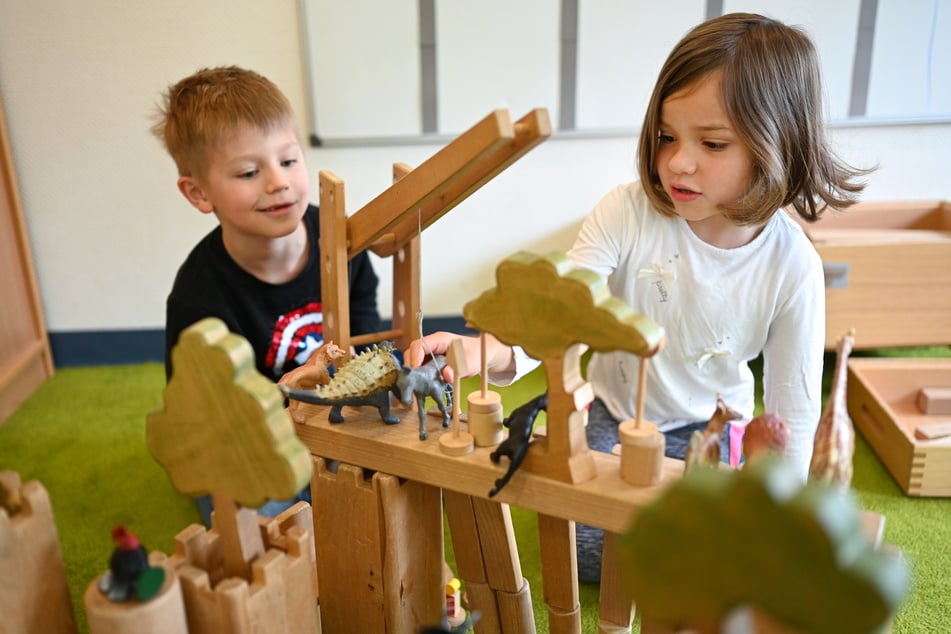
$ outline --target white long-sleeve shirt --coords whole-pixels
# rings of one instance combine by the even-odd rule
[[[786,456],[806,479],[821,406],[821,384],[825,330],[825,297],[821,259],[799,225],[783,211],[774,214],[757,237],[747,245],[725,250],[701,241],[682,218],[663,216],[652,207],[638,182],[612,189],[587,217],[569,254],[573,262],[607,276],[610,292],[665,328],[667,337],[663,350],[649,360],[644,415],[664,432],[691,422],[708,420],[715,410],[717,392],[730,407],[751,418],[754,410],[754,377],[747,363],[763,353],[764,409],[784,419],[792,433]],[[595,353],[588,367],[588,381],[613,415],[620,420],[635,418],[639,358],[624,352]],[[516,354],[517,365],[515,379],[537,365]]]

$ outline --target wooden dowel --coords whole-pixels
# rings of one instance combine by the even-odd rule
[[[480,370],[481,384],[481,396],[485,398],[488,390],[487,385],[487,349],[486,336],[485,332],[480,333],[481,357],[481,366]]]
[[[638,391],[636,401],[636,422],[635,427],[639,429],[641,426],[641,422],[643,419],[643,411],[646,387],[647,371],[647,357],[640,357],[639,374],[639,380]]]
[[[396,339],[404,335],[402,328],[361,335],[351,337],[351,344],[354,346],[364,345],[378,342],[390,339]]]

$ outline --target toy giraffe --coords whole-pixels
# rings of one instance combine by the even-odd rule
[[[838,343],[836,365],[831,388],[827,404],[816,430],[813,453],[809,469],[809,479],[828,484],[835,484],[846,488],[850,486],[853,470],[853,459],[855,440],[854,427],[847,410],[846,394],[847,376],[847,362],[854,343],[854,328],[840,338]]]

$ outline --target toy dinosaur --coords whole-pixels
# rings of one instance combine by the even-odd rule
[[[718,392],[716,408],[704,431],[695,431],[691,437],[685,456],[685,469],[688,470],[696,466],[711,466],[715,467],[719,464],[721,456],[720,442],[727,422],[740,419],[743,415],[727,406]]]
[[[286,397],[293,400],[319,405],[332,406],[328,418],[331,423],[342,423],[344,419],[341,411],[344,406],[372,406],[378,409],[381,419],[388,424],[400,423],[400,419],[390,412],[390,393],[394,395],[407,405],[411,403],[414,394],[420,404],[420,439],[425,440],[427,435],[423,405],[427,396],[433,397],[444,416],[443,426],[448,427],[450,418],[447,408],[451,406],[451,384],[447,384],[440,375],[446,361],[442,356],[436,364],[429,362],[418,368],[403,368],[393,353],[393,345],[389,342],[384,342],[362,353],[340,368],[329,382],[309,390],[299,389],[287,385],[283,378],[279,387]]]
[[[437,355],[417,368],[402,367],[396,381],[396,394],[404,405],[409,406],[415,395],[419,419],[419,436],[421,440],[427,439],[425,401],[427,396],[432,398],[436,403],[443,417],[443,428],[449,427],[451,417],[449,411],[452,406],[452,384],[445,381],[442,375],[442,371],[446,364],[445,356]]]
[[[345,406],[372,406],[378,409],[381,419],[388,424],[396,424],[401,420],[390,412],[390,396],[400,372],[400,362],[394,357],[392,344],[387,341],[360,354],[339,369],[329,383],[317,386],[312,390],[305,390],[279,385],[280,389],[288,398],[312,404],[331,406],[329,417],[330,423],[342,423],[344,419],[340,409]]]
[[[280,384],[285,385],[291,388],[312,390],[318,385],[327,385],[331,379],[329,367],[347,356],[347,351],[330,341],[322,344],[309,358],[304,364],[284,374],[279,381]],[[288,406],[288,411],[295,422],[303,423],[305,418],[299,411],[299,401],[293,399]]]
[[[547,409],[548,401],[548,396],[546,391],[540,395],[516,408],[508,417],[503,420],[503,426],[509,429],[509,434],[489,456],[494,463],[499,463],[500,457],[504,455],[509,457],[510,461],[508,469],[502,478],[495,480],[495,487],[488,493],[489,497],[493,497],[506,485],[523,461],[531,441],[533,426],[539,412]]]

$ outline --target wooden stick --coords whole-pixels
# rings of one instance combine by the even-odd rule
[[[486,397],[488,389],[487,388],[487,352],[486,333],[482,332],[480,335],[481,355],[481,366],[480,370],[481,382],[481,393],[482,399]]]
[[[639,374],[639,383],[636,401],[636,419],[635,428],[639,429],[641,426],[641,422],[643,419],[643,411],[646,387],[647,371],[647,357],[640,357]]]

